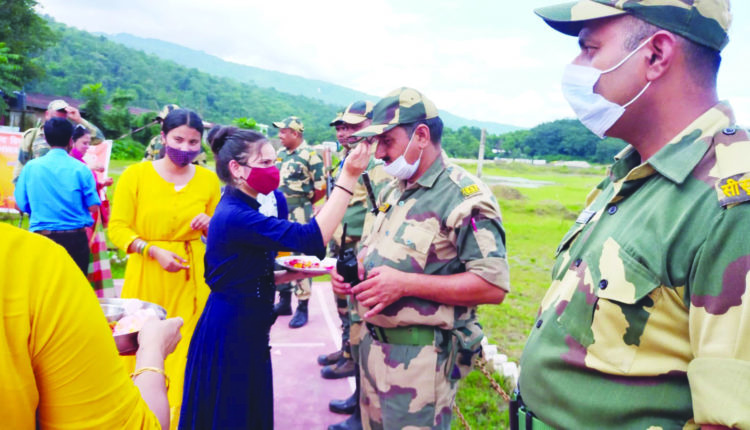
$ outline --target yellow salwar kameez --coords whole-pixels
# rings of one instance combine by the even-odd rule
[[[184,324],[181,330],[182,340],[165,362],[165,370],[170,379],[168,397],[170,405],[173,429],[178,425],[182,397],[184,373],[188,349],[193,331],[202,312],[210,290],[204,281],[204,262],[205,246],[201,239],[202,232],[190,228],[190,222],[200,213],[212,215],[220,197],[220,184],[217,176],[209,170],[196,165],[194,177],[183,187],[178,190],[158,174],[151,162],[141,162],[127,168],[120,177],[115,190],[109,229],[109,237],[116,246],[124,250],[138,237],[153,245],[175,253],[185,259],[190,269],[171,273],[163,269],[157,260],[134,253],[129,254],[121,297],[126,298],[136,298],[161,305],[166,309],[168,317],[183,317]],[[133,358],[128,365],[131,370],[134,365]]]

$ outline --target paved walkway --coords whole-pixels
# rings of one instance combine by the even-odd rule
[[[331,413],[328,409],[328,403],[332,398],[343,399],[351,395],[354,389],[354,377],[329,381],[320,376],[320,367],[317,362],[317,356],[337,350],[340,346],[340,321],[336,312],[330,283],[317,283],[313,283],[313,293],[309,306],[309,323],[303,327],[294,330],[288,327],[290,316],[279,317],[271,331],[272,359],[273,365],[274,383],[275,428],[280,430],[293,429],[326,429],[328,425],[342,421],[349,416]],[[293,299],[293,309],[296,309],[296,299]]]
[[[342,421],[349,416],[331,413],[328,409],[328,402],[332,399],[343,399],[349,397],[354,390],[354,377],[329,381],[320,376],[321,367],[317,363],[317,356],[335,351],[340,347],[340,321],[336,312],[330,283],[314,282],[313,287],[313,294],[309,304],[309,323],[302,328],[292,329],[287,326],[291,316],[283,316],[278,318],[271,331],[272,357],[274,380],[275,429],[281,430],[304,429],[326,429],[328,425]],[[115,280],[118,296],[122,286],[122,280]],[[293,309],[296,309],[296,298],[293,298]]]

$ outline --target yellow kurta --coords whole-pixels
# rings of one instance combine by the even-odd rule
[[[113,199],[109,231],[110,240],[118,247],[126,251],[134,239],[140,238],[156,246],[174,252],[186,260],[190,269],[172,273],[165,271],[156,260],[136,254],[129,254],[121,297],[136,298],[161,305],[166,309],[168,317],[183,317],[184,324],[181,330],[182,340],[173,354],[166,359],[165,369],[171,381],[168,395],[172,414],[172,427],[176,428],[182,399],[183,381],[189,343],[210,291],[204,280],[204,262],[205,246],[200,239],[202,232],[191,229],[190,224],[196,215],[203,213],[212,215],[220,197],[220,184],[217,176],[209,170],[196,165],[195,176],[178,192],[172,183],[166,181],[154,169],[152,162],[142,162],[130,166],[123,172],[117,184]],[[130,366],[135,366],[132,359]]]
[[[111,332],[89,283],[64,249],[45,237],[27,232],[0,222],[0,336],[0,428],[15,429],[34,429],[36,418],[41,429],[160,429],[160,424],[141,397],[119,358]]]

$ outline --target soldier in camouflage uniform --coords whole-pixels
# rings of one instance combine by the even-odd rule
[[[299,118],[292,116],[278,122],[274,122],[273,126],[279,129],[279,138],[284,148],[279,150],[276,164],[279,169],[281,181],[279,188],[283,193],[287,200],[290,221],[301,223],[307,223],[311,219],[313,211],[313,204],[325,196],[325,181],[322,157],[303,140],[304,126]],[[289,327],[296,328],[304,326],[308,320],[308,302],[311,295],[311,278],[294,282],[294,286],[288,283],[277,286],[280,296],[280,302],[274,307],[278,315],[291,315],[291,292],[293,288],[298,300],[298,307],[289,323]]]
[[[746,237],[750,214],[750,143],[747,132],[738,129],[729,105],[717,101],[716,82],[720,53],[726,42],[731,16],[727,0],[587,1],[539,9],[535,12],[554,28],[568,35],[578,35],[582,51],[573,63],[579,67],[610,71],[588,82],[599,105],[632,103],[602,127],[589,120],[601,114],[587,105],[573,102],[583,123],[604,135],[621,138],[630,144],[616,158],[603,181],[588,195],[585,209],[559,245],[551,283],[521,358],[519,412],[511,415],[513,427],[597,428],[661,429],[750,428],[750,242]]]
[[[17,164],[14,169],[13,178],[13,182],[15,183],[26,163],[32,159],[40,157],[48,152],[50,148],[44,137],[43,123],[39,126],[28,130],[24,132],[21,145],[19,149],[18,160]],[[91,137],[91,145],[96,145],[100,143],[104,140],[104,135],[98,128],[82,118],[78,109],[70,105],[64,100],[58,99],[49,103],[48,108],[45,113],[45,122],[53,117],[57,117],[66,118],[73,123],[83,125],[89,130]]]
[[[354,135],[364,137],[377,136],[376,157],[386,163],[385,170],[400,180],[389,183],[380,194],[378,214],[360,253],[362,282],[350,288],[336,272],[332,274],[335,292],[354,294],[367,329],[360,344],[362,422],[365,429],[449,429],[458,381],[469,371],[483,335],[476,318],[477,304],[502,302],[509,287],[509,276],[503,228],[498,204],[488,187],[463,169],[449,162],[443,155],[440,143],[442,124],[435,105],[414,89],[402,88],[392,92],[374,106],[372,124]]]
[[[342,323],[342,347],[339,351],[318,357],[318,362],[322,365],[327,365],[320,371],[323,377],[329,379],[355,376],[356,385],[355,392],[346,400],[333,400],[328,404],[332,412],[353,414],[343,423],[328,428],[332,430],[341,430],[353,428],[361,428],[359,409],[359,375],[357,362],[359,341],[361,337],[362,322],[349,295],[335,295],[337,310]],[[343,224],[347,225],[347,235],[343,245],[344,249],[352,248],[356,249],[360,241],[365,238],[374,220],[371,202],[361,176],[353,190],[353,194],[341,224],[334,234],[333,254],[337,256],[342,244]],[[369,101],[356,101],[347,106],[330,124],[335,127],[338,142],[344,147],[338,157],[342,160],[338,168],[339,172],[347,155],[356,145],[361,138],[355,138],[351,135],[371,124],[373,103]],[[375,144],[371,149],[372,153],[367,170],[375,196],[392,178],[384,172],[382,162],[374,158]]]
[[[145,151],[143,161],[154,161],[163,158],[165,155],[161,131],[151,139]],[[179,106],[175,104],[166,104],[163,108],[157,115],[154,120],[161,125],[161,124],[169,113],[176,109],[179,109]],[[207,167],[207,155],[205,147],[202,141],[200,153],[192,163],[192,164]]]

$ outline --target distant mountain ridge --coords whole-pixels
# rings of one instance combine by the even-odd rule
[[[337,106],[344,106],[357,99],[367,99],[375,101],[381,97],[372,95],[327,82],[225,61],[218,57],[179,45],[156,39],[141,38],[127,33],[111,34],[97,33],[110,40],[178,64],[220,77],[230,78],[240,82],[249,83],[262,88],[272,88],[284,93],[303,96]],[[463,126],[486,128],[490,134],[499,134],[521,129],[516,126],[492,122],[471,120],[454,115],[441,109],[441,117],[448,127],[457,129]]]

